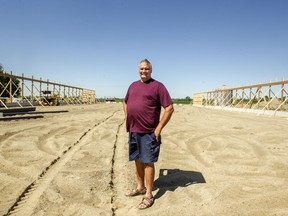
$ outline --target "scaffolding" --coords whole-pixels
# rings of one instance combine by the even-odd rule
[[[279,81],[252,85],[242,86],[234,88],[222,88],[210,91],[205,92],[197,93],[193,95],[193,104],[197,106],[217,107],[222,109],[227,108],[234,110],[240,111],[244,111],[255,112],[258,114],[263,114],[267,113],[273,115],[282,112],[288,112],[288,97],[287,88],[288,80]]]
[[[15,107],[32,106],[44,106],[61,105],[92,104],[96,102],[96,98],[95,91],[78,87],[49,81],[47,78],[47,80],[37,79],[33,77],[25,77],[23,73],[22,76],[13,75],[12,71],[9,73],[4,72],[0,73],[0,77],[4,77],[8,78],[8,82],[4,84],[0,83],[0,107],[3,107],[7,109],[11,106]],[[51,98],[57,99],[57,103],[51,103]],[[18,85],[14,80],[18,80]]]

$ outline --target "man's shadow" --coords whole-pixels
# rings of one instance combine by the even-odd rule
[[[193,184],[203,183],[207,183],[206,182],[202,174],[202,173],[194,171],[185,171],[178,169],[160,169],[159,176],[159,178],[155,180],[154,185],[154,190],[155,190],[159,189],[157,193],[154,197],[156,199],[160,198],[162,196],[167,192],[165,191],[174,191],[179,187],[186,187]]]

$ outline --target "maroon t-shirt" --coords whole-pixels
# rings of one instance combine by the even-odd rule
[[[129,132],[146,133],[153,132],[159,123],[161,110],[161,106],[165,108],[173,103],[168,91],[162,83],[157,81],[153,79],[146,82],[136,81],[131,84],[128,89],[125,99],[127,106],[127,118],[126,123],[127,131]]]

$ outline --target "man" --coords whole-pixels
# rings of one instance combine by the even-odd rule
[[[174,110],[172,101],[168,91],[162,83],[151,78],[152,68],[151,64],[146,58],[139,63],[139,70],[140,80],[133,82],[129,87],[124,102],[124,110],[126,118],[126,126],[129,133],[129,160],[131,161],[135,160],[137,181],[137,188],[130,191],[125,195],[128,196],[145,195],[138,207],[140,209],[145,209],[153,205],[154,199],[152,192],[155,173],[155,168],[154,163],[157,162],[160,150],[161,138],[161,132],[170,119]],[[165,109],[160,121],[161,107]]]

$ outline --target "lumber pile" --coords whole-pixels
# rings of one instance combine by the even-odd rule
[[[14,108],[4,109],[0,109],[0,121],[20,120],[25,119],[31,119],[44,118],[44,114],[49,113],[57,113],[68,112],[67,110],[51,111],[36,111],[36,107],[23,107],[21,108]]]

